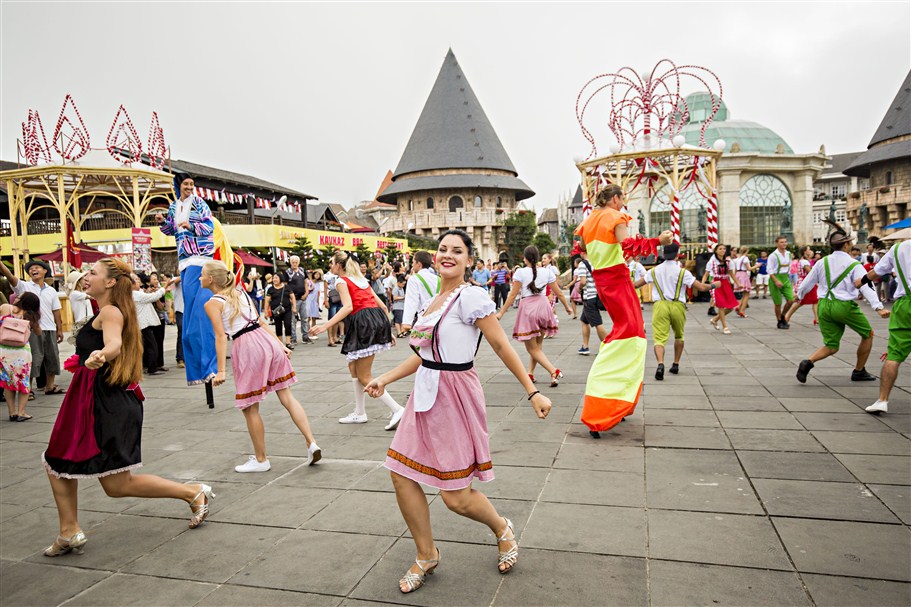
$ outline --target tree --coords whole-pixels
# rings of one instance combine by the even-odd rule
[[[292,253],[299,256],[301,260],[301,266],[305,269],[309,270],[317,267],[318,260],[314,253],[314,249],[308,238],[305,236],[300,236],[294,243],[291,248]]]
[[[401,250],[393,243],[389,242],[383,251],[386,261],[391,264],[402,254]]]
[[[369,261],[372,256],[372,252],[368,246],[362,242],[356,246],[356,253],[358,258],[360,262],[366,264],[369,268]]]
[[[502,220],[502,224],[506,229],[506,237],[507,249],[510,259],[510,265],[520,263],[523,258],[525,248],[532,243],[532,240],[537,231],[537,226],[535,214],[523,210],[514,213]]]
[[[538,248],[541,254],[550,253],[557,249],[557,245],[548,233],[544,232],[539,232],[533,237],[532,244]]]
[[[338,249],[334,245],[328,244],[316,252],[315,255],[319,269],[328,270],[332,257]]]

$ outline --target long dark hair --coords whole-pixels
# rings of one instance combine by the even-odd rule
[[[21,310],[24,320],[28,321],[32,332],[36,334],[41,334],[40,323],[40,300],[38,296],[30,292],[23,292],[16,300],[14,305]]]
[[[446,231],[441,234],[438,239],[438,246],[446,236],[451,235],[459,237],[462,241],[467,250],[470,259],[469,263],[466,267],[464,279],[468,281],[471,275],[471,268],[473,265],[473,260],[476,259],[475,254],[475,249],[473,241],[466,231],[453,228]]]
[[[524,249],[523,256],[525,260],[529,262],[532,272],[532,280],[529,286],[529,288],[533,294],[539,294],[542,289],[536,285],[537,271],[536,267],[540,257],[539,251],[537,247],[530,245]]]

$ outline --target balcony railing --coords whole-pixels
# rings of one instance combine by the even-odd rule
[[[412,228],[441,228],[458,227],[471,228],[481,226],[496,226],[507,211],[503,209],[477,209],[467,208],[452,212],[446,211],[427,210],[402,213],[389,218],[382,227],[383,232],[394,231],[408,231],[410,223]]]

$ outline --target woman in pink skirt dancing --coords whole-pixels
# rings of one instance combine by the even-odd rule
[[[721,286],[713,292],[715,299],[714,304],[717,310],[717,314],[710,321],[715,330],[719,329],[719,320],[725,336],[731,334],[726,321],[727,314],[733,309],[737,308],[738,304],[733,292],[732,283],[736,281],[727,245],[718,244],[706,267],[705,273],[702,282],[720,282]]]
[[[550,270],[537,267],[539,252],[535,246],[527,246],[524,251],[525,267],[518,269],[513,276],[512,287],[506,301],[497,316],[500,320],[516,298],[521,295],[519,306],[513,331],[513,338],[524,343],[530,357],[528,376],[534,384],[533,365],[538,364],[545,368],[551,377],[551,387],[556,387],[563,376],[562,372],[551,363],[543,351],[544,338],[556,335],[558,328],[557,318],[545,294],[545,287],[549,286],[556,297],[563,305],[568,316],[573,313],[553,274]]]
[[[486,525],[497,539],[499,555],[497,568],[500,573],[507,573],[515,567],[518,557],[518,546],[512,522],[498,513],[485,495],[471,487],[473,480],[489,481],[494,478],[490,456],[484,394],[473,364],[482,334],[505,365],[522,385],[537,416],[544,420],[551,408],[551,401],[535,389],[495,315],[495,306],[484,289],[466,285],[466,275],[474,259],[473,242],[462,230],[449,230],[440,237],[436,258],[436,268],[441,278],[440,291],[419,314],[409,340],[416,353],[396,368],[372,380],[365,389],[374,397],[381,395],[388,384],[416,373],[415,384],[397,432],[387,453],[385,465],[390,471],[400,509],[415,542],[417,554],[415,562],[399,582],[400,592],[409,593],[418,589],[440,563],[440,552],[433,539],[428,503],[419,483],[435,487],[450,510]]]
[[[735,259],[733,263],[735,272],[736,284],[735,292],[741,292],[741,297],[737,312],[740,317],[747,318],[745,311],[748,306],[748,303],[752,289],[750,276],[752,271],[758,268],[758,265],[752,265],[750,260],[748,247],[741,247],[739,252],[740,256]]]
[[[259,314],[255,303],[244,290],[235,285],[234,276],[220,260],[204,264],[200,277],[200,285],[214,293],[204,307],[214,330],[218,370],[213,382],[216,387],[226,381],[227,334],[232,336],[231,357],[236,396],[235,406],[243,412],[254,450],[248,461],[235,467],[235,471],[241,473],[266,472],[272,468],[266,454],[264,427],[258,406],[268,392],[276,392],[279,400],[307,441],[307,464],[312,465],[321,459],[321,451],[311,432],[307,416],[299,401],[292,395],[290,387],[297,381],[289,360],[291,352],[269,329]]]
[[[794,305],[791,308],[785,316],[785,320],[789,322],[791,318],[800,307],[808,305],[812,306],[813,314],[813,324],[818,326],[818,297],[816,285],[806,293],[807,294]],[[795,286],[795,294],[800,287],[812,268],[814,256],[814,252],[812,248],[808,246],[801,251],[801,255],[798,261],[798,280]]]

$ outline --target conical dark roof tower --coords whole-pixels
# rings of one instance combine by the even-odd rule
[[[395,203],[398,194],[434,189],[472,187],[495,188],[514,192],[516,201],[535,195],[519,178],[515,168],[463,72],[454,54],[450,49],[393,176],[393,183],[377,200]],[[457,170],[454,174],[446,175],[439,172]]]
[[[911,140],[906,139],[911,133],[911,71],[909,71],[897,94],[872,138],[868,146],[868,150],[855,159],[848,168],[844,170],[845,175],[864,177],[870,177],[871,166],[884,162],[911,157]]]

